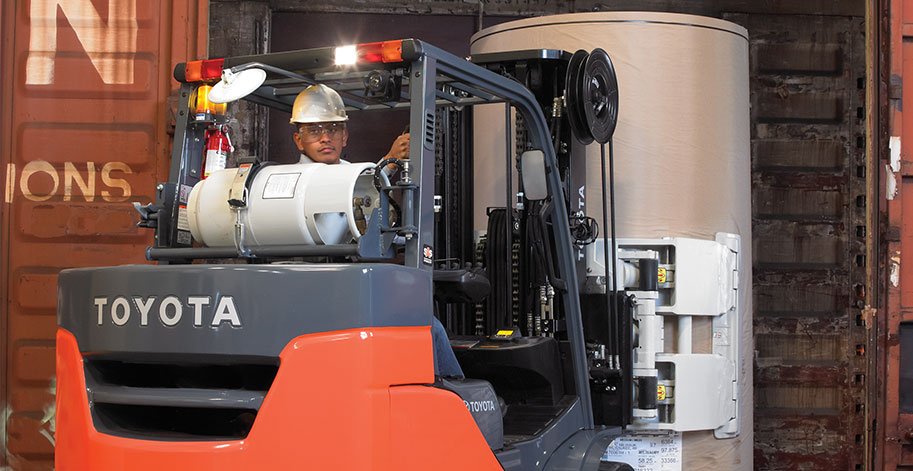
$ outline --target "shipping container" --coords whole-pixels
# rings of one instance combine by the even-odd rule
[[[4,0],[0,6],[0,163],[3,198],[0,213],[0,468],[49,469],[53,467],[54,351],[56,275],[62,268],[141,263],[152,234],[137,228],[131,202],[150,203],[156,182],[166,178],[177,83],[170,77],[174,63],[204,57],[238,55],[334,43],[333,29],[351,33],[385,24],[397,32],[427,20],[423,31],[445,30],[455,18],[467,45],[476,23],[487,25],[514,18],[600,9],[669,11],[724,18],[749,31],[754,264],[755,409],[754,430],[743,430],[743,440],[754,440],[754,468],[768,470],[913,469],[913,263],[906,254],[913,239],[913,154],[901,144],[912,139],[913,119],[904,120],[905,74],[913,76],[913,0],[770,2],[731,0],[696,2],[678,0],[449,2],[240,0]],[[253,107],[239,116],[239,156],[288,151],[282,126],[271,130],[266,112]],[[318,23],[321,37],[301,36],[301,24]]]
[[[54,453],[56,289],[58,272],[63,268],[144,262],[144,248],[152,242],[150,233],[137,228],[132,202],[150,203],[157,182],[166,177],[176,84],[171,76],[173,64],[206,55],[208,4],[207,0],[35,0],[3,1],[0,7],[0,36],[2,40],[2,92],[0,96],[0,162],[3,174],[0,298],[0,465],[20,469],[52,469]]]
[[[888,151],[880,167],[881,183],[878,188],[879,197],[887,203],[883,215],[888,222],[882,233],[886,258],[883,265],[883,281],[886,292],[884,307],[877,315],[879,333],[878,338],[879,360],[877,373],[880,381],[877,402],[878,434],[875,441],[881,446],[877,464],[885,469],[905,470],[913,468],[913,260],[910,256],[913,251],[913,194],[911,166],[913,159],[909,146],[913,139],[913,119],[903,111],[905,107],[913,106],[913,34],[913,1],[898,0],[885,3],[885,19],[890,19],[889,32],[882,45],[889,46],[890,79],[886,88],[889,107],[882,122],[880,137],[888,140]]]

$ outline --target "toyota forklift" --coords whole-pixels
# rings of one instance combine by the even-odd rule
[[[610,139],[617,117],[617,84],[606,53],[594,50],[587,69],[580,56],[563,52],[463,59],[419,40],[407,39],[182,63],[173,72],[181,86],[169,180],[158,185],[156,202],[138,207],[140,224],[156,234],[145,256],[156,264],[66,270],[60,273],[57,344],[56,467],[61,470],[156,469],[408,469],[627,470],[629,465],[601,460],[607,447],[631,421],[631,408],[656,408],[656,385],[632,379],[632,301],[602,279],[601,295],[587,295],[578,277],[580,245],[595,242],[591,220],[569,212],[571,186],[566,151],[567,120],[591,124],[599,139]],[[375,113],[381,120],[386,110],[409,109],[410,159],[344,165],[276,164],[264,157],[232,168],[208,170],[206,159],[215,157],[209,138],[226,130],[230,119],[209,103],[243,100],[288,113],[298,92],[317,83],[337,90],[350,113]],[[489,212],[491,230],[478,241],[468,230],[454,231],[452,210],[471,193],[471,184],[442,181],[439,169],[464,166],[471,157],[466,145],[456,154],[439,142],[449,129],[471,129],[470,108],[501,103],[514,126],[522,127],[523,152],[504,152],[505,167],[518,173],[522,192]],[[581,92],[579,74],[592,69],[587,98],[598,101],[585,112],[535,94],[512,73],[530,57],[546,65],[538,79],[554,96]],[[466,379],[435,376],[430,325],[434,313],[445,319]],[[656,283],[656,267],[644,261],[642,289]],[[533,278],[549,280],[540,298],[529,294]],[[511,279],[520,276],[526,284],[511,302]],[[533,303],[536,315],[511,315],[508,311]],[[444,188],[463,187],[462,196]],[[393,177],[383,169],[398,167]]]

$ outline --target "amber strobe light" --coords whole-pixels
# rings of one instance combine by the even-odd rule
[[[212,89],[211,85],[204,84],[199,86],[196,93],[192,108],[197,115],[206,114],[221,115],[226,112],[227,104],[225,103],[215,103],[209,100],[209,93]]]

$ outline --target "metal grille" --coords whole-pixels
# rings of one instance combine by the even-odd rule
[[[163,440],[185,440],[240,439],[246,437],[252,426],[265,396],[278,370],[278,359],[272,363],[246,363],[240,358],[222,358],[218,364],[191,364],[164,360],[160,363],[151,363],[147,357],[142,364],[110,357],[84,359],[87,394],[94,424],[99,432],[117,436]]]

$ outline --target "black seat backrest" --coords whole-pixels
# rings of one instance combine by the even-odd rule
[[[483,268],[452,268],[450,269],[435,269],[432,275],[435,301],[449,303],[478,303],[485,299],[491,292],[491,286]]]
[[[520,402],[535,402],[556,405],[564,394],[564,379],[562,373],[561,357],[558,343],[553,337],[521,337],[505,341],[482,338],[457,337],[451,340],[451,344],[464,373],[468,377],[484,379],[490,382],[501,396],[509,403]]]

